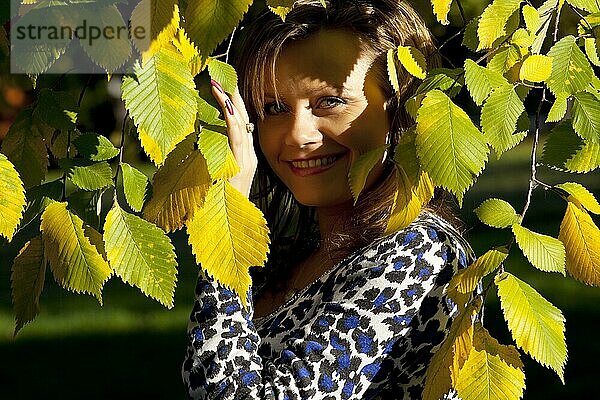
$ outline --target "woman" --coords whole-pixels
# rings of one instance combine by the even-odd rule
[[[325,9],[319,0],[299,0],[284,22],[267,12],[242,32],[245,39],[237,66],[243,93],[226,94],[216,81],[212,90],[225,115],[231,147],[242,172],[229,181],[247,197],[258,165],[258,199],[274,235],[270,261],[263,271],[255,271],[254,298],[246,311],[237,296],[201,272],[196,291],[196,301],[189,326],[189,344],[182,371],[189,398],[300,399],[383,399],[420,398],[428,362],[446,335],[457,308],[445,297],[445,288],[452,275],[472,259],[471,249],[453,227],[430,209],[424,212],[408,227],[390,235],[383,235],[391,211],[396,184],[392,156],[402,131],[412,123],[403,111],[404,100],[414,91],[416,82],[400,72],[401,92],[396,94],[387,80],[386,51],[401,45],[413,45],[429,56],[430,67],[437,63],[430,35],[419,16],[402,1],[328,1]],[[392,146],[368,176],[365,187],[355,206],[347,180],[350,165],[359,155],[388,143]],[[256,135],[247,128],[249,121],[257,121]],[[298,229],[290,235],[291,226]]]

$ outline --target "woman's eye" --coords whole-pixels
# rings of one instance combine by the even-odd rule
[[[335,97],[328,97],[323,99],[320,103],[320,105],[324,108],[332,108],[340,104],[344,104],[344,102],[342,99]]]
[[[273,103],[270,103],[266,104],[264,108],[266,113],[269,115],[275,115],[286,111],[285,106],[281,103],[271,102]]]

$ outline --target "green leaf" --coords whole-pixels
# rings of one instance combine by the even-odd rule
[[[469,49],[474,52],[476,52],[479,45],[479,39],[477,35],[478,26],[479,22],[479,17],[475,17],[466,25],[463,38],[462,44]]]
[[[508,21],[512,14],[519,9],[522,0],[494,0],[491,4],[486,7],[479,20],[478,29],[478,35],[480,42],[477,51],[489,48],[491,48],[494,41],[507,33],[505,29]]]
[[[267,4],[270,10],[277,15],[284,21],[287,15],[291,10],[296,0],[267,0]]]
[[[490,70],[494,71],[500,74],[503,74],[510,70],[513,66],[519,62],[521,58],[521,53],[519,47],[513,44],[509,46],[504,48],[496,53],[489,62],[487,66]]]
[[[418,109],[421,105],[423,99],[428,92],[435,89],[438,89],[445,92],[448,96],[453,97],[457,95],[461,90],[464,84],[463,71],[461,68],[452,69],[442,68],[439,68],[429,71],[427,76],[421,83],[412,97],[408,98],[405,104],[405,107],[408,113],[416,120]]]
[[[555,238],[545,235],[533,232],[517,223],[512,225],[512,230],[519,247],[533,266],[543,271],[550,272],[558,272],[565,275],[565,248],[561,241]]]
[[[130,58],[132,51],[128,35],[117,34],[119,29],[128,27],[120,12],[114,4],[101,7],[80,7],[81,19],[89,21],[94,21],[94,26],[100,29],[104,32],[110,31],[114,32],[111,37],[104,34],[92,41],[91,39],[79,39],[80,44],[91,60],[110,74],[117,71]]]
[[[41,185],[32,187],[27,189],[26,196],[28,203],[23,215],[22,224],[19,229],[23,229],[23,227],[39,216],[52,201],[60,201],[62,197],[63,185],[61,181],[57,180],[48,182]]]
[[[483,169],[488,157],[488,148],[483,136],[464,111],[453,103],[449,97],[439,90],[433,90],[426,95],[417,117],[417,135],[416,139],[417,153],[422,167],[430,176],[435,183],[444,187],[456,195],[460,205],[465,192],[474,182]]]
[[[573,6],[591,13],[596,13],[600,12],[600,5],[597,0],[566,0],[566,2]]]
[[[409,73],[414,76],[420,79],[424,79],[426,77],[427,65],[424,55],[416,48],[412,46],[399,46],[397,50],[397,55],[400,62]]]
[[[488,97],[493,90],[510,83],[499,73],[478,65],[472,59],[467,59],[464,66],[465,74],[465,81],[470,94],[476,104],[480,106]]]
[[[105,161],[117,156],[119,154],[119,150],[105,137],[94,133],[86,133],[74,139],[73,143],[76,147],[80,155],[92,161]]]
[[[137,80],[127,76],[123,77],[122,96],[128,109],[138,128],[141,143],[145,151],[157,166],[162,165],[168,154],[174,149],[177,144],[194,131],[194,127],[197,111],[198,95],[192,75],[184,58],[175,47],[169,44],[163,46],[147,61],[143,67],[136,66],[135,73]]]
[[[372,149],[361,155],[352,163],[348,176],[348,180],[353,198],[354,198],[354,205],[358,200],[358,198],[362,191],[366,183],[368,175],[375,166],[382,163],[385,153],[389,146],[388,144]]]
[[[397,165],[401,167],[408,180],[410,187],[416,187],[419,182],[421,174],[421,169],[417,155],[416,144],[416,131],[414,126],[406,131],[401,135],[395,148],[394,161]]]
[[[207,66],[210,77],[215,80],[221,84],[225,92],[232,94],[235,93],[238,81],[237,74],[233,66],[214,58],[210,58]]]
[[[508,42],[514,44],[523,49],[527,49],[531,46],[535,39],[535,35],[529,33],[526,29],[522,28],[517,28]]]
[[[220,119],[220,111],[203,98],[198,96],[198,119],[208,125],[213,125],[226,127],[225,121]]]
[[[189,2],[185,14],[185,19],[187,22],[187,31],[191,39],[198,47],[202,56],[206,57],[212,54],[217,45],[227,38],[234,29],[239,23],[253,1],[251,0],[232,0],[225,3],[218,0],[201,0]]]
[[[126,200],[133,211],[140,212],[145,202],[151,196],[151,186],[148,177],[137,169],[130,165],[123,162],[121,165],[121,170],[123,174],[123,188]]]
[[[560,310],[545,299],[529,285],[509,273],[505,272],[496,276],[495,279],[504,315],[516,344],[540,363],[553,369],[564,383],[564,368],[567,357],[567,350],[565,338],[565,319]]]
[[[220,179],[228,179],[238,174],[240,170],[233,153],[229,145],[229,140],[228,136],[222,134],[209,129],[203,128],[198,141],[199,149],[205,157],[210,176],[213,180]]]
[[[562,92],[573,94],[583,91],[589,84],[593,74],[592,69],[586,57],[577,44],[574,36],[570,35],[563,38],[554,45],[547,54],[552,58],[552,72],[546,83],[548,87],[555,95]]]
[[[202,206],[210,186],[211,182],[206,161],[200,151],[192,150],[184,152],[187,139],[167,158],[165,163],[155,174],[153,178],[153,196],[146,204],[143,210],[144,218],[169,232],[182,228],[184,224],[192,218],[198,207]]]
[[[598,38],[584,38],[584,49],[587,56],[591,63],[596,66],[600,66],[600,58],[599,54],[600,50],[600,37]]]
[[[546,122],[558,122],[563,119],[567,111],[568,105],[568,100],[570,96],[568,93],[561,92],[556,95],[556,98],[549,112],[547,117]]]
[[[600,214],[600,205],[597,200],[591,192],[581,184],[573,182],[565,182],[567,183],[558,184],[554,186],[566,191],[570,195],[568,200],[579,204],[589,211],[595,214]]]
[[[578,135],[583,138],[596,143],[600,143],[600,100],[590,93],[584,92],[573,94],[574,99],[573,108],[573,128]]]
[[[56,280],[63,287],[78,293],[85,292],[94,295],[102,305],[101,293],[103,285],[111,275],[112,271],[107,262],[103,257],[103,245],[101,235],[91,227],[87,225],[76,215],[67,210],[67,203],[54,202],[46,207],[41,219],[41,228],[44,247],[44,253]]]
[[[99,227],[100,221],[101,202],[104,191],[102,190],[91,191],[83,190],[76,190],[68,196],[67,200],[69,209],[75,213],[87,223],[95,227]]]
[[[541,26],[542,21],[539,12],[534,7],[528,4],[525,4],[522,9],[523,18],[528,31],[533,34],[537,34]]]
[[[173,307],[175,285],[177,273],[174,248],[166,234],[159,228],[145,220],[122,210],[116,201],[106,217],[104,238],[106,245],[107,257],[116,274],[121,277],[123,281],[139,288],[146,295],[157,300],[169,309]]]
[[[77,154],[77,147],[73,145],[68,146],[81,134],[78,130],[56,130],[52,129],[47,131],[45,136],[46,144],[53,156],[57,159],[67,158],[67,149],[69,149],[69,158],[74,158]]]
[[[113,184],[112,175],[112,170],[109,164],[105,161],[99,162],[92,162],[87,160],[77,159],[63,159],[58,161],[60,166],[67,174],[67,176],[73,183],[76,187],[86,190],[95,190],[114,185]]]
[[[46,147],[44,143],[43,137],[37,124],[33,121],[31,108],[26,108],[18,114],[16,118],[2,142],[2,151],[15,166],[19,173],[26,187],[36,186],[43,181],[46,175],[48,166],[48,156]]]
[[[487,199],[478,207],[474,211],[480,220],[484,223],[492,227],[499,228],[506,228],[518,222],[520,217],[509,203],[500,199]]]
[[[477,323],[474,330],[473,345],[466,361],[460,371],[455,385],[457,393],[461,400],[518,400],[522,397],[525,386],[525,375],[519,353],[513,346],[500,345],[481,324]]]
[[[536,31],[536,39],[531,47],[531,54],[539,54],[546,38],[549,27],[556,9],[559,7],[558,0],[546,0],[537,10],[540,17],[540,24]]]
[[[432,5],[433,7],[433,11],[437,19],[441,24],[445,25],[449,24],[448,18],[448,14],[453,0],[431,0]]]
[[[11,276],[12,299],[14,305],[16,324],[14,332],[15,336],[24,325],[32,320],[38,315],[40,310],[39,299],[44,286],[44,281],[46,268],[46,264],[43,255],[43,244],[40,236],[37,236],[25,244],[13,261]]]
[[[519,75],[519,79],[523,81],[536,82],[542,82],[546,80],[550,77],[552,70],[552,59],[547,56],[537,54],[533,54],[525,59],[520,69]]]
[[[546,141],[544,147],[542,158],[543,163],[553,168],[570,172],[585,173],[600,167],[600,144],[582,140],[574,131],[569,122],[565,121],[555,127]]]
[[[518,135],[513,135],[517,128],[517,122],[519,117],[525,110],[524,105],[515,91],[512,85],[504,85],[494,90],[486,102],[482,109],[481,120],[482,129],[486,138],[499,157],[502,154],[513,147],[521,141],[523,137]]]
[[[60,130],[72,130],[76,128],[75,124],[77,119],[78,107],[73,97],[69,93],[55,91],[48,89],[41,89],[33,115],[33,117],[38,121]]]
[[[5,236],[10,242],[22,217],[26,203],[24,187],[18,173],[11,162],[7,158],[4,154],[0,153],[0,236]]]

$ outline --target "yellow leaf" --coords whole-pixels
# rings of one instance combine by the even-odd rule
[[[27,323],[31,321],[38,315],[40,310],[39,299],[44,286],[44,281],[46,266],[43,255],[43,244],[40,236],[38,236],[26,243],[14,260],[12,268],[11,278],[12,296],[15,312],[16,323],[14,335]]]
[[[522,65],[519,74],[519,79],[523,81],[536,82],[542,82],[548,79],[552,72],[552,57],[537,55],[532,55],[525,59]]]
[[[56,280],[63,287],[78,293],[83,292],[90,293],[96,297],[102,305],[101,291],[104,284],[113,272],[103,255],[104,251],[101,235],[91,227],[87,225],[76,215],[67,210],[67,203],[55,202],[47,206],[41,218],[41,229],[44,246],[44,253]]]
[[[262,266],[267,259],[268,247],[270,243],[269,232],[266,221],[259,209],[228,182],[223,180],[218,180],[210,189],[203,206],[195,212],[194,217],[187,224],[190,244],[197,261],[206,272],[220,283],[236,292],[240,297],[242,304],[247,308],[249,288],[251,284],[251,278],[248,270],[250,266]]]
[[[509,328],[517,345],[543,365],[552,368],[559,376],[564,384],[564,368],[567,357],[567,350],[565,336],[565,319],[560,310],[545,299],[529,285],[509,273],[505,272],[495,277],[495,282],[497,286],[503,312]]]
[[[177,32],[172,41],[175,46],[183,56],[186,62],[190,63],[194,59],[199,56],[198,50],[194,44],[190,41],[185,32],[182,28],[178,28]]]
[[[528,31],[532,34],[537,34],[538,30],[541,26],[541,18],[539,13],[537,9],[530,5],[528,4],[523,6],[522,11],[526,26]]]
[[[400,87],[399,85],[397,69],[395,64],[396,56],[394,49],[389,49],[387,53],[387,64],[388,78],[390,82],[396,93],[400,92]]]
[[[182,228],[185,223],[193,217],[195,210],[203,204],[211,183],[206,161],[200,151],[194,150],[186,154],[185,150],[190,143],[187,138],[184,143],[170,154],[163,166],[157,170],[153,178],[153,193],[143,210],[144,218],[169,232]]]
[[[424,55],[416,48],[412,46],[399,46],[397,50],[397,55],[399,60],[406,70],[412,75],[420,79],[425,79],[426,75],[427,67],[426,61]]]
[[[423,206],[427,204],[433,196],[434,186],[429,176],[426,172],[422,171],[416,188],[412,185],[409,178],[404,170],[401,166],[396,165],[396,175],[398,182],[398,187],[395,195],[394,206],[386,228],[385,234],[387,235],[397,231],[409,225],[419,214]]]
[[[573,202],[579,204],[590,212],[596,214],[600,214],[600,205],[596,199],[593,194],[580,184],[573,182],[568,182],[556,185],[556,187],[566,191],[570,195],[567,201]]]
[[[212,180],[221,179],[227,179],[235,176],[241,171],[229,146],[229,139],[227,136],[211,130],[207,128],[203,128],[199,136],[198,144],[200,150],[206,159],[208,171]]]
[[[450,10],[450,7],[452,3],[452,0],[431,0],[432,5],[433,7],[433,11],[437,19],[441,24],[445,25],[449,24],[448,18],[448,14]]]
[[[160,33],[171,24],[175,4],[178,0],[140,0],[135,7],[131,14],[130,21],[130,25],[133,32],[140,27],[144,29],[145,34],[141,38],[134,34],[132,39],[138,50],[142,53],[148,50],[152,41],[156,39]]]
[[[433,356],[426,372],[424,389],[422,395],[423,400],[438,400],[452,388],[453,383],[458,376],[459,371],[471,350],[473,337],[473,318],[479,311],[481,304],[481,299],[478,297],[467,307],[465,311],[458,314],[453,321],[448,335],[439,348]]]
[[[525,375],[522,370],[523,366],[520,360],[518,351],[512,346],[500,345],[481,324],[476,324],[474,332],[473,345],[467,359],[459,373],[455,387],[461,400],[517,400],[522,397],[525,386]]]
[[[10,242],[22,217],[26,203],[24,186],[14,166],[5,155],[0,153],[0,236],[6,237]]]
[[[281,18],[284,23],[287,15],[293,7],[295,0],[267,0],[267,4],[270,10]]]
[[[508,256],[508,252],[506,248],[497,248],[488,251],[480,257],[471,265],[455,274],[449,283],[449,287],[457,289],[459,293],[468,294],[473,292],[481,279],[488,274],[496,270],[505,260]]]
[[[512,230],[519,247],[533,266],[545,272],[558,272],[565,275],[565,250],[561,241],[555,238],[545,235],[533,232],[519,224],[512,224]]]
[[[566,251],[566,266],[568,273],[576,279],[589,285],[600,286],[600,231],[591,218],[589,214],[572,202],[568,202],[566,212],[560,227],[559,239],[564,243]]]
[[[171,46],[174,38],[175,38],[180,28],[179,24],[180,20],[179,8],[177,4],[169,0],[164,3],[163,7],[171,6],[170,15],[171,13],[171,21],[154,37],[153,37],[147,50],[142,52],[142,66],[145,66],[147,61],[160,51],[160,49],[166,46]],[[157,3],[152,5],[153,6],[160,4],[163,0],[159,0]],[[161,11],[166,13],[166,9]],[[152,24],[155,21],[151,21]]]
[[[370,150],[366,153],[362,154],[353,162],[349,171],[348,180],[352,195],[354,199],[354,205],[358,200],[358,198],[364,187],[369,174],[377,164],[381,164],[385,153],[389,146],[388,144]]]

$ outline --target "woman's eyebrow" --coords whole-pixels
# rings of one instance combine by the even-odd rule
[[[305,90],[308,95],[315,95],[328,90],[334,90],[339,95],[351,95],[351,91],[343,85],[337,86],[330,84],[326,84],[321,86]],[[264,93],[264,98],[275,99],[275,94],[268,92]],[[285,96],[279,93],[278,96],[281,101],[285,100]]]

